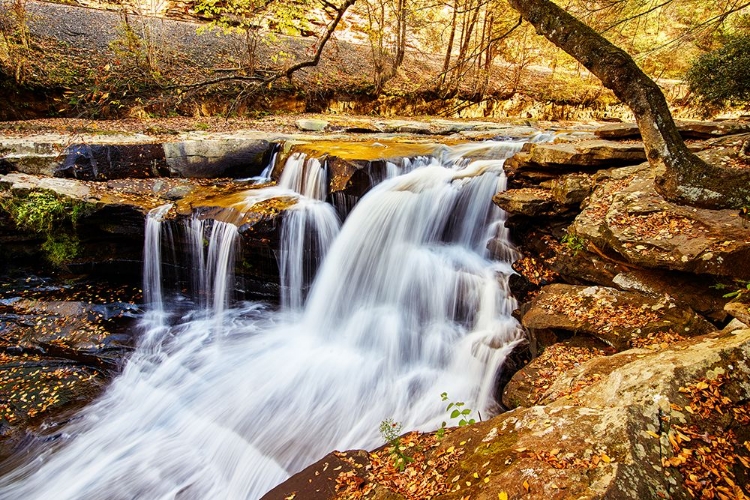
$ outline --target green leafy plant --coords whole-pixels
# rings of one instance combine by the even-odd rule
[[[726,290],[732,288],[739,287],[725,294],[724,293],[723,298],[733,298],[738,297],[745,294],[750,294],[750,281],[740,280],[735,280],[735,285],[728,285],[724,283],[717,283],[711,286],[710,288],[721,291]]]
[[[561,243],[565,244],[573,253],[574,255],[581,251],[585,249],[586,245],[585,239],[573,233],[567,233],[561,238]]]
[[[41,247],[45,254],[48,261],[55,266],[59,267],[63,265],[79,255],[80,251],[79,239],[75,236],[64,234],[56,235],[48,234],[46,240]]]
[[[47,258],[53,265],[60,266],[79,254],[79,240],[75,231],[78,221],[91,212],[91,206],[83,202],[61,197],[50,191],[32,191],[27,194],[0,198],[0,209],[7,212],[18,228],[42,234],[46,237],[45,242],[40,246]]]
[[[476,423],[475,419],[470,417],[472,410],[464,407],[465,403],[460,401],[458,402],[450,402],[446,408],[446,412],[450,412],[450,419],[454,420],[458,419],[457,425],[460,427]],[[437,436],[440,440],[444,436],[447,426],[447,422],[443,421],[437,432]],[[448,401],[448,396],[446,392],[442,392],[441,397],[442,401]]]
[[[702,55],[694,61],[686,76],[691,90],[698,95],[702,102],[715,106],[722,106],[728,103],[742,104],[750,102],[750,35],[743,34],[729,37],[722,47]]]
[[[406,467],[409,463],[413,462],[414,459],[405,454],[406,447],[402,446],[400,437],[402,429],[402,424],[389,418],[382,421],[379,428],[381,435],[386,442],[391,445],[391,449],[390,453],[394,461],[394,465],[399,471],[403,472]]]

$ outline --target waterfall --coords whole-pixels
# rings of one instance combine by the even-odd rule
[[[302,310],[307,288],[310,284],[320,263],[321,258],[325,255],[339,231],[340,221],[332,205],[313,200],[301,200],[284,214],[281,236],[281,247],[279,251],[279,269],[282,288],[281,296],[282,306],[291,310]]]
[[[144,302],[154,308],[161,308],[163,302],[162,298],[161,275],[161,267],[162,263],[161,252],[162,221],[167,212],[172,208],[173,204],[166,204],[151,210],[147,215],[144,242],[144,261],[143,282]]]
[[[315,200],[324,200],[327,194],[327,171],[324,163],[322,163],[316,158],[309,158],[303,153],[293,153],[287,161],[283,171],[279,180],[279,187],[289,189],[302,195]]]
[[[487,416],[497,411],[493,396],[497,370],[520,337],[519,326],[510,314],[516,303],[504,287],[511,263],[486,258],[486,237],[497,235],[502,212],[492,206],[491,197],[503,181],[502,163],[516,145],[498,145],[497,159],[470,160],[471,146],[463,149],[464,157],[448,154],[389,165],[387,178],[368,192],[352,210],[340,231],[331,207],[318,200],[326,197],[318,179],[326,177],[324,165],[294,154],[285,167],[281,191],[266,191],[253,197],[295,192],[303,195],[285,218],[280,259],[290,291],[279,311],[259,303],[228,302],[237,231],[231,224],[193,220],[190,224],[196,287],[210,292],[200,306],[165,320],[164,315],[146,315],[140,325],[149,346],[141,345],[102,397],[87,407],[25,465],[0,478],[0,499],[223,498],[257,499],[275,485],[333,449],[372,448],[382,444],[377,430],[382,419],[393,418],[409,429],[435,430],[446,417],[440,394],[446,392]],[[326,255],[312,282],[306,257],[312,248]],[[149,217],[147,252],[158,253],[157,218]],[[144,271],[150,284],[158,281],[158,265]],[[164,309],[175,306],[167,299]]]

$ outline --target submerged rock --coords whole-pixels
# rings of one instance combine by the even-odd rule
[[[43,433],[45,429],[54,429],[70,417],[72,412],[91,402],[102,391],[109,380],[122,366],[134,343],[133,319],[138,312],[131,289],[123,286],[119,292],[104,291],[93,285],[62,285],[46,284],[35,289],[11,288],[11,283],[3,283],[0,289],[0,329],[4,333],[0,337],[0,459],[11,453],[29,433]],[[67,296],[78,296],[89,300],[59,300]],[[30,277],[22,281],[25,286],[31,281]]]

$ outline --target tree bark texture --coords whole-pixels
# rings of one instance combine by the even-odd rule
[[[510,5],[543,36],[576,59],[591,72],[624,103],[633,111],[642,136],[648,160],[657,173],[656,189],[668,200],[688,204],[713,208],[741,207],[750,205],[750,171],[746,169],[730,169],[708,164],[689,151],[676,128],[665,98],[658,85],[642,71],[627,53],[611,43],[591,28],[549,0],[509,0]]]

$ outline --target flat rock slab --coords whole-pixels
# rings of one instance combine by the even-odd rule
[[[234,177],[250,177],[259,175],[265,166],[274,146],[267,138],[237,137],[204,137],[171,142],[143,142],[149,138],[134,136],[118,137],[119,142],[112,138],[95,136],[88,142],[69,144],[64,142],[65,136],[48,138],[4,139],[0,142],[0,160],[7,169],[29,174],[75,178],[83,180],[105,180],[129,178],[170,177],[201,178]]]
[[[92,191],[86,184],[72,179],[52,178],[12,172],[8,174],[0,176],[0,185],[11,191],[21,192],[42,189],[52,191],[60,195],[82,201],[91,201]]]
[[[627,349],[634,339],[641,338],[653,333],[666,332],[687,336],[701,335],[715,330],[715,327],[689,309],[678,307],[671,299],[664,297],[656,298],[633,292],[622,291],[611,288],[595,286],[590,287],[560,284],[544,286],[539,294],[532,302],[522,318],[522,324],[529,329],[546,329],[561,330],[588,334],[597,338],[619,350]]]
[[[515,215],[521,215],[529,217],[547,215],[552,215],[565,209],[557,204],[550,190],[539,188],[532,188],[528,188],[510,189],[497,194],[493,198],[493,202],[498,206],[510,214]]]
[[[750,279],[750,223],[740,217],[737,210],[709,210],[674,204],[666,201],[655,191],[653,171],[645,164],[637,167],[622,169],[612,172],[610,178],[597,187],[585,208],[573,223],[572,229],[575,234],[591,242],[600,249],[612,250],[631,263],[643,268],[658,268],[742,279]]]
[[[564,166],[597,167],[639,163],[646,160],[645,151],[641,142],[628,143],[599,140],[594,140],[575,143],[553,144],[542,143],[538,144],[531,144],[526,148],[529,155],[529,163],[544,166]]]
[[[727,291],[715,289],[716,282],[715,278],[671,271],[667,271],[635,269],[626,269],[616,275],[612,280],[612,285],[623,290],[634,291],[655,297],[668,296],[674,299],[678,305],[692,309],[706,317],[719,322],[724,321],[727,317],[724,307],[729,299],[722,297]]]
[[[543,352],[515,373],[503,390],[502,399],[503,405],[510,410],[519,407],[530,407],[539,403],[551,385],[560,375],[590,359],[613,353],[605,351],[605,346],[595,339],[585,336],[575,336],[570,339],[555,343],[544,348]]]
[[[683,138],[688,139],[705,139],[746,132],[750,131],[750,122],[738,120],[714,121],[689,121],[677,120],[675,123]],[[603,139],[617,140],[626,139],[640,139],[640,131],[638,127],[635,123],[619,123],[617,124],[608,124],[594,130],[595,135]]]
[[[594,140],[571,143],[528,143],[524,145],[522,151],[516,154],[505,162],[504,168],[509,180],[509,186],[523,185],[529,182],[536,184],[553,180],[563,174],[594,172],[601,169],[627,165],[632,165],[644,162],[646,158],[642,143],[624,143],[612,141]]]

